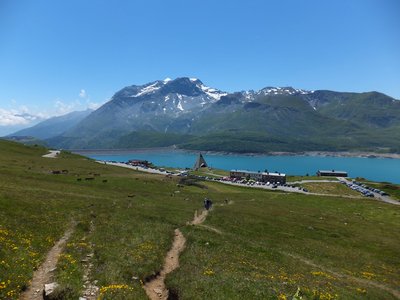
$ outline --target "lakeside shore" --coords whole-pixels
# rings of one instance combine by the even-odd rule
[[[383,158],[400,159],[400,154],[398,153],[387,153],[365,152],[361,152],[343,151],[339,152],[319,151],[308,151],[306,152],[273,152],[269,153],[269,155],[276,156],[310,156],[333,157],[347,157],[370,158]]]
[[[127,153],[156,152],[169,151],[187,153],[192,153],[196,154],[200,152],[207,155],[226,155],[249,156],[309,156],[332,157],[346,157],[369,158],[379,158],[400,159],[400,153],[381,153],[373,152],[351,151],[329,152],[331,151],[316,151],[294,152],[278,152],[256,153],[243,153],[224,151],[207,151],[184,149],[173,147],[159,147],[155,148],[147,148],[125,149],[80,149],[68,150],[74,153],[81,154],[105,154],[115,155]]]

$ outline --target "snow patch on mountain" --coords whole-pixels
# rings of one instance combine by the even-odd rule
[[[153,93],[161,88],[158,81],[154,83],[147,86],[146,86],[140,90],[137,94],[130,96],[133,97],[139,97],[148,94]]]
[[[257,92],[258,95],[296,95],[300,94],[304,95],[313,93],[315,91],[311,91],[300,89],[295,89],[291,87],[266,87]]]
[[[212,88],[209,87],[204,85],[205,84],[200,84],[199,87],[202,91],[212,98],[219,101],[222,96],[225,96],[229,93],[222,92],[216,89]]]
[[[181,100],[179,100],[177,107],[179,110],[183,111],[184,110],[182,106]]]

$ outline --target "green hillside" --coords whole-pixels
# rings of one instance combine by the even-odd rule
[[[98,163],[84,157],[63,152],[56,158],[42,158],[47,149],[37,146],[26,146],[0,139],[0,299],[18,299],[20,293],[27,289],[33,273],[42,263],[46,254],[69,228],[74,230],[59,258],[52,280],[60,283],[54,299],[78,299],[82,294],[88,259],[93,264],[87,279],[99,287],[98,299],[148,299],[142,285],[160,270],[174,235],[174,230],[179,227],[186,239],[186,246],[180,257],[180,267],[165,278],[172,299],[291,299],[296,292],[304,299],[398,299],[400,282],[400,245],[400,207],[364,198],[346,198],[341,196],[342,189],[336,189],[338,197],[293,194],[230,186],[214,182],[199,182],[193,186],[179,182],[179,178],[148,174]],[[211,198],[215,204],[202,225],[187,225],[196,210],[201,211],[204,197]],[[59,174],[51,174],[57,171],[65,170]]]

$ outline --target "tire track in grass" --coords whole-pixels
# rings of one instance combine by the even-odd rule
[[[330,274],[336,277],[349,280],[360,284],[365,286],[365,285],[374,287],[387,292],[391,294],[397,298],[398,299],[400,299],[400,291],[389,287],[385,285],[371,280],[360,278],[345,274],[339,273],[335,271],[328,269],[325,267],[317,264],[307,259],[293,254],[281,252],[284,254],[290,257],[298,260],[309,266],[320,269],[325,272]]]
[[[56,243],[51,249],[48,253],[44,261],[34,273],[30,286],[20,295],[20,300],[43,300],[44,285],[50,283],[52,279],[52,274],[56,267],[59,257],[63,250],[68,240],[71,236],[74,230],[75,224],[72,224],[65,232],[63,236]]]

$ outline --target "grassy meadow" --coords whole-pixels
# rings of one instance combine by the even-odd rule
[[[55,159],[40,157],[48,151],[41,147],[30,147],[0,140],[0,299],[18,299],[18,295],[29,285],[33,272],[42,262],[47,252],[69,227],[74,227],[74,232],[60,257],[53,279],[61,284],[56,293],[57,299],[76,299],[82,295],[86,262],[89,256],[93,266],[88,277],[100,288],[99,299],[148,299],[141,284],[161,269],[165,255],[171,246],[174,229],[179,227],[187,239],[186,246],[180,258],[180,268],[168,275],[166,283],[173,299],[291,299],[296,292],[305,299],[396,299],[400,284],[400,208],[371,199],[355,199],[294,194],[225,185],[214,182],[201,182],[195,185],[179,185],[179,178],[147,174],[97,163],[89,159],[65,152]],[[194,211],[202,209],[203,197],[212,198],[214,205],[205,222],[199,226],[186,225],[193,217]],[[61,174],[50,174],[55,170],[69,170]],[[350,192],[339,189],[334,193],[343,194]]]
[[[341,195],[348,196],[361,197],[360,193],[349,188],[346,185],[342,184],[338,181],[339,182],[323,182],[317,183],[319,182],[302,183],[301,186],[305,188],[310,192],[314,193],[329,194]]]

